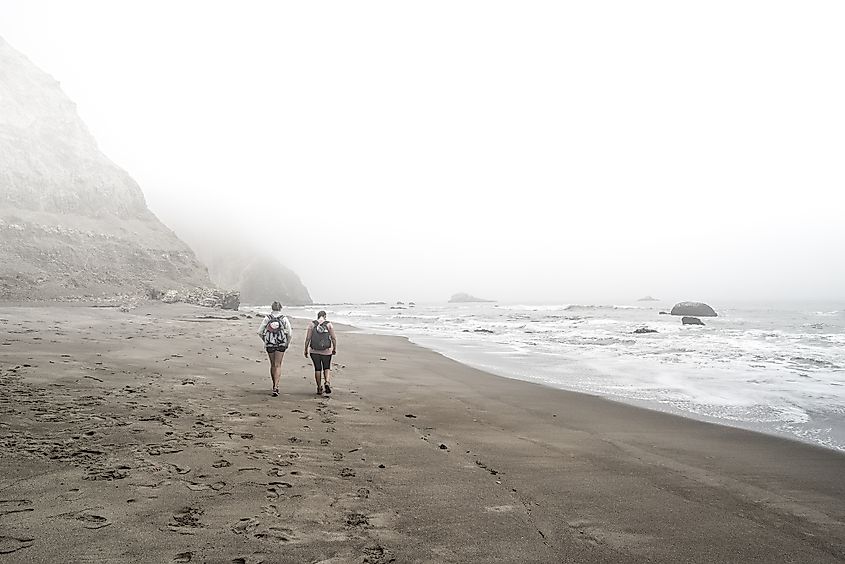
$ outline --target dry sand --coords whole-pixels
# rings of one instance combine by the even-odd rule
[[[130,313],[91,307],[1,307],[0,314],[0,562],[321,562],[325,563],[450,562],[843,562],[845,551],[845,455],[783,439],[713,425],[493,376],[461,365],[395,337],[368,336],[341,329],[332,399],[314,396],[313,371],[301,352],[304,322],[295,322],[295,341],[284,362],[280,397],[272,398],[265,354],[256,333],[259,318],[199,319],[226,313],[180,305],[148,304]]]

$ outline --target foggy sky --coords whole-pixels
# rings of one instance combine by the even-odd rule
[[[845,164],[845,6],[840,2],[644,2],[364,2],[279,3],[273,2],[58,2],[4,0],[0,5],[0,36],[61,82],[106,154],[140,183],[151,209],[178,233],[189,228],[242,232],[252,245],[268,246],[268,230],[282,228],[284,242],[274,252],[301,277],[316,301],[396,300],[441,301],[459,290],[511,302],[631,300],[649,293],[670,300],[845,299]]]

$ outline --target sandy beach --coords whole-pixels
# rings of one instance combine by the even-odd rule
[[[0,322],[0,562],[47,562],[396,563],[407,562],[713,562],[842,562],[845,558],[845,454],[784,439],[711,424],[486,374],[395,337],[365,335],[340,326],[332,398],[316,397],[311,363],[302,356],[304,321],[294,320],[294,343],[284,359],[280,398],[271,398],[267,359],[255,331],[261,320],[245,314],[175,304],[147,303],[130,312],[83,306],[1,306]]]

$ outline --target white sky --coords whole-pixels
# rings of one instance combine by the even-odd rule
[[[316,300],[444,300],[458,290],[508,301],[582,302],[654,295],[668,299],[845,299],[845,3],[831,2],[288,2],[143,2],[0,0],[0,36],[61,82],[106,154],[141,183],[151,209],[178,232],[194,221],[210,228],[233,225],[259,245],[274,215],[288,232],[279,256],[300,275]],[[329,251],[316,250],[317,232],[330,241]]]

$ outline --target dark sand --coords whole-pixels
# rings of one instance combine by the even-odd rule
[[[233,314],[181,305],[148,304],[130,313],[87,307],[0,307],[0,562],[318,562],[327,563],[450,562],[797,562],[845,562],[845,455],[797,442],[704,423],[489,375],[398,339],[341,332],[333,398],[315,397],[311,366],[302,355],[303,322],[295,323],[295,341],[284,362],[281,398],[270,398],[266,356],[255,332],[260,319],[197,319]]]

